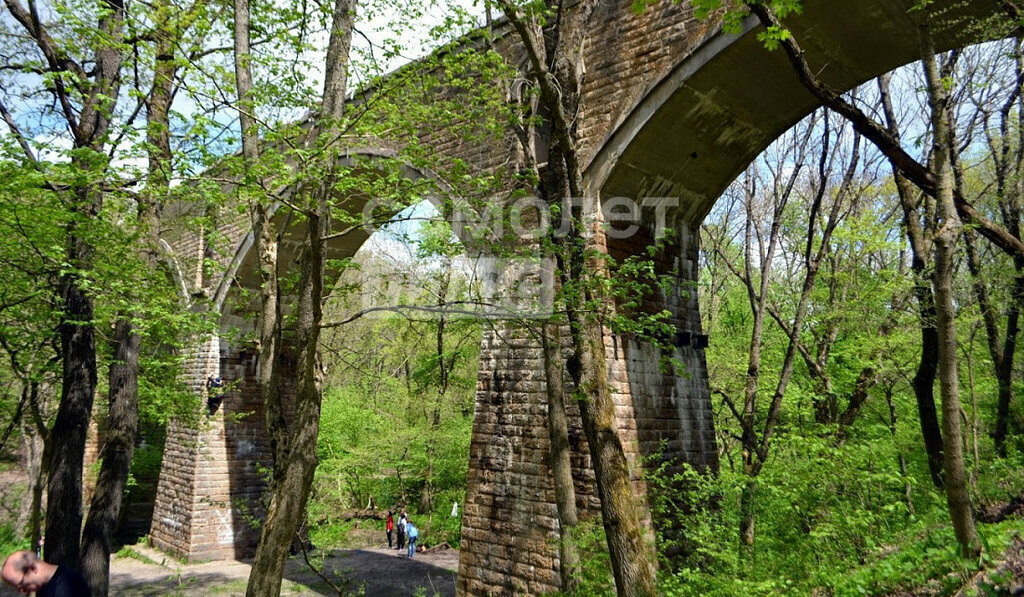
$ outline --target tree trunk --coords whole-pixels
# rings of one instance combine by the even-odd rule
[[[867,399],[869,390],[874,381],[875,371],[873,367],[864,367],[860,373],[851,394],[846,408],[838,417],[839,428],[837,432],[837,436],[841,444],[846,438],[850,429],[859,413],[861,408]]]
[[[281,459],[287,447],[283,409],[281,402],[277,365],[281,347],[281,322],[278,279],[278,243],[268,206],[263,203],[262,197],[252,197],[244,185],[258,183],[254,180],[245,180],[241,190],[246,193],[253,227],[254,248],[257,257],[260,280],[261,310],[257,326],[259,335],[258,348],[259,384],[271,454],[275,462]],[[252,75],[250,65],[250,13],[249,0],[234,0],[234,56],[239,118],[241,127],[242,149],[246,179],[253,177],[260,153],[252,94]]]
[[[432,502],[430,484],[430,480],[433,474],[433,461],[432,463],[433,454],[432,445],[427,450],[427,469],[425,473],[425,478],[423,487],[420,494],[419,505],[419,513],[429,513],[431,510]]]
[[[932,289],[926,287],[926,292],[916,291],[921,317],[921,356],[912,383],[917,405],[922,435],[926,450],[931,478],[935,487],[940,489],[944,486],[943,472],[944,452],[943,436],[940,429],[934,395],[934,384],[938,375],[939,347],[939,338],[936,326],[937,317]]]
[[[78,567],[82,516],[82,469],[84,448],[97,379],[92,298],[87,290],[94,250],[82,229],[100,216],[103,200],[101,180],[107,173],[107,143],[111,120],[119,95],[123,45],[109,40],[122,40],[124,0],[101,0],[98,4],[96,29],[100,35],[83,43],[95,49],[87,70],[62,53],[58,58],[46,25],[37,17],[35,3],[30,3],[31,15],[17,2],[6,2],[9,12],[41,50],[57,83],[45,85],[62,109],[66,129],[72,136],[71,170],[74,174],[69,192],[64,198],[73,216],[67,225],[63,266],[58,285],[58,301],[62,310],[59,329],[63,370],[61,398],[52,433],[61,440],[53,443],[49,466],[45,559],[54,564]],[[71,87],[77,90],[74,98],[62,82],[68,73],[77,78]]]
[[[62,386],[60,403],[52,431],[52,437],[61,439],[53,443],[49,466],[45,533],[46,541],[44,557],[50,563],[78,568],[80,564],[80,535],[82,523],[82,477],[85,444],[97,379],[95,342],[93,324],[93,299],[83,288],[78,274],[70,271],[63,274],[60,281],[60,290],[64,311],[60,329],[63,364]],[[91,266],[92,248],[80,238],[72,225],[68,237],[67,256],[77,269],[87,270]],[[89,193],[86,189],[83,193],[87,198]]]
[[[246,592],[248,597],[260,597],[279,594],[288,547],[304,520],[306,504],[318,459],[317,444],[322,398],[322,370],[319,360],[319,339],[321,330],[326,252],[325,239],[331,232],[330,200],[334,185],[334,155],[337,148],[327,147],[324,178],[300,184],[299,191],[308,197],[304,243],[299,262],[300,276],[296,309],[297,387],[295,414],[287,435],[287,446],[278,448],[283,457],[275,460],[270,504],[261,534]],[[310,148],[321,143],[321,139],[330,137],[343,113],[348,60],[354,16],[355,0],[336,0],[328,49],[322,112],[310,130],[306,145]],[[240,36],[236,19],[236,46]],[[237,7],[247,0],[236,0]],[[243,32],[248,35],[248,25]]]
[[[1014,259],[1015,273],[1011,297],[1006,316],[1005,333],[1000,347],[1000,342],[996,310],[991,300],[981,267],[973,231],[965,230],[964,237],[967,250],[967,261],[973,280],[973,285],[978,305],[983,317],[987,338],[987,345],[992,361],[997,382],[998,392],[995,428],[992,435],[997,453],[1005,458],[1006,454],[1005,442],[1009,428],[1010,406],[1013,395],[1013,367],[1019,331],[1020,306],[1024,295],[1024,260]]]
[[[912,383],[917,405],[922,436],[926,450],[931,478],[935,487],[941,489],[943,485],[943,442],[934,399],[934,386],[938,368],[938,338],[935,326],[936,318],[934,296],[926,275],[929,250],[931,243],[922,230],[911,184],[894,164],[894,178],[904,217],[904,221],[912,255],[911,266],[914,276],[914,294],[918,305],[921,336],[921,355]],[[889,132],[898,144],[900,138],[897,119],[890,100],[889,86],[891,75],[880,76],[878,83],[883,109]]]
[[[21,430],[23,450],[25,455],[26,471],[28,477],[27,498],[21,504],[16,529],[17,535],[23,537],[28,534],[30,540],[30,550],[37,552],[41,535],[42,507],[42,498],[47,476],[46,467],[48,463],[46,451],[46,439],[34,421],[29,420],[27,416],[23,416],[21,422]]]
[[[138,398],[138,365],[140,338],[133,325],[123,317],[116,323],[112,342],[114,346],[114,359],[110,366],[109,412],[107,422],[107,437],[101,453],[102,462],[82,536],[83,544],[81,570],[95,597],[107,596],[109,589],[109,568],[112,538],[115,531],[130,468],[139,421]]]
[[[298,290],[299,294],[296,340],[298,351],[297,367],[298,381],[295,416],[289,427],[291,431],[284,460],[275,461],[274,479],[271,485],[271,501],[261,534],[247,588],[246,594],[251,597],[279,594],[284,566],[293,537],[300,527],[305,513],[305,506],[318,460],[317,443],[322,395],[322,378],[318,351],[322,306],[324,266],[326,253],[324,239],[329,231],[329,212],[317,209],[318,213],[307,214],[305,245],[300,260],[301,272]],[[326,208],[326,195],[331,192],[330,184],[316,192],[321,198],[321,206]]]
[[[1006,440],[1008,435],[1010,416],[1010,407],[1013,396],[1013,366],[1016,343],[1016,322],[1019,310],[1014,308],[1011,314],[1011,323],[1007,323],[1007,335],[1004,346],[1003,357],[997,366],[996,371],[998,390],[996,421],[993,437],[997,452],[1001,457],[1006,457]],[[1014,300],[1019,301],[1024,285],[1024,276],[1018,275],[1014,290],[1018,293]],[[1024,268],[1018,266],[1018,273]]]
[[[289,454],[284,471],[273,484],[271,500],[262,530],[246,591],[248,597],[260,597],[280,594],[284,567],[295,532],[300,526],[317,461],[316,444],[318,429],[318,413],[313,419],[313,424],[310,428],[302,424],[309,421],[308,412],[300,417],[297,411],[293,441],[295,449]]]
[[[68,225],[65,258],[70,267],[59,280],[60,298],[63,308],[60,330],[63,366],[61,399],[51,436],[61,440],[52,444],[47,493],[45,560],[58,565],[79,566],[82,516],[82,472],[85,442],[96,388],[97,370],[93,322],[94,312],[93,300],[82,281],[91,269],[94,249],[78,231],[82,223],[98,218],[103,204],[103,192],[91,182],[79,182],[73,190],[75,219]],[[72,169],[86,178],[105,168],[104,153],[113,107],[120,88],[121,46],[113,44],[99,44],[95,52],[95,80],[89,87],[89,95],[82,105],[77,124],[69,121],[75,134],[74,147],[80,152],[71,161]],[[121,39],[124,13],[123,0],[105,0],[97,28],[111,39]],[[40,35],[39,26],[32,34]]]
[[[106,443],[102,448],[101,466],[82,536],[83,548],[81,569],[95,597],[108,595],[110,554],[130,470],[139,424],[138,378],[141,343],[139,332],[131,322],[130,316],[123,316],[116,322],[112,342],[114,357],[109,369],[109,406]],[[159,264],[160,202],[169,189],[171,161],[169,114],[177,68],[174,58],[176,39],[181,37],[181,31],[171,32],[166,20],[158,23],[154,70],[154,83],[147,101],[147,145],[148,157],[147,188],[139,197],[137,213],[143,232],[144,243],[140,255],[149,272],[156,274]],[[169,10],[165,0],[157,2],[157,14],[164,19],[168,18]]]
[[[541,334],[545,368],[551,467],[559,524],[559,546],[561,591],[570,596],[577,591],[579,581],[579,555],[574,534],[578,521],[570,455],[570,447],[568,439],[568,419],[565,408],[565,395],[561,332],[559,324],[549,321],[542,325]]]
[[[932,278],[936,302],[936,325],[939,341],[939,378],[942,402],[944,446],[944,466],[947,501],[956,537],[964,557],[976,557],[982,548],[974,523],[964,466],[959,387],[953,282],[956,243],[962,232],[962,226],[953,202],[953,176],[949,144],[948,93],[938,69],[927,23],[921,26],[923,61],[932,115],[934,167],[936,174],[936,202],[937,228],[934,235],[935,265]]]
[[[747,477],[740,498],[740,545],[748,548],[753,546],[755,541],[755,518],[754,505],[758,484],[757,477],[747,473]]]
[[[606,359],[603,330],[600,322],[585,319],[578,324],[582,329],[574,337],[575,351],[579,358],[579,374],[576,382],[577,394],[585,434],[588,441],[602,506],[602,519],[610,552],[619,597],[652,596],[656,594],[653,546],[646,534],[641,510],[642,506],[630,477],[628,464],[617,426],[614,405],[607,382]]]
[[[567,368],[574,383],[576,395],[596,477],[604,527],[618,596],[654,595],[656,558],[652,542],[648,541],[643,522],[643,497],[637,495],[630,478],[628,463],[619,433],[612,399],[608,385],[602,313],[593,313],[588,305],[611,306],[609,297],[600,295],[600,287],[606,274],[604,261],[591,255],[607,254],[599,221],[598,197],[590,197],[595,213],[570,214],[570,226],[565,238],[559,239],[558,264],[571,340],[572,355]],[[540,99],[551,125],[542,132],[538,141],[548,149],[548,168],[538,173],[540,194],[553,210],[566,198],[583,196],[582,175],[574,116],[578,107],[583,69],[579,53],[585,39],[589,18],[597,5],[595,1],[579,3],[565,19],[558,19],[547,37],[535,20],[528,19],[507,0],[498,1],[525,48],[531,72],[540,89]]]
[[[44,519],[44,506],[43,502],[44,494],[44,488],[48,477],[47,470],[47,466],[44,460],[38,470],[31,489],[31,501],[29,521],[28,522],[30,534],[30,544],[29,549],[38,553],[42,546],[42,530]]]

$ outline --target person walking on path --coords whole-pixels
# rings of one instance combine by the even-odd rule
[[[400,551],[405,548],[406,532],[406,525],[407,517],[404,508],[400,513],[397,525],[397,549]]]
[[[414,555],[416,547],[415,548],[418,537],[418,529],[409,519],[406,526],[407,527],[408,547],[408,553],[407,555],[408,559],[412,559]]]
[[[387,514],[386,523],[386,533],[388,544],[388,549],[391,549],[393,545],[392,537],[394,526],[394,522],[393,518],[392,511],[389,510]]]

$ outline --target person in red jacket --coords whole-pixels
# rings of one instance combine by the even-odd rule
[[[394,528],[394,523],[392,511],[389,510],[387,514],[386,525],[386,532],[388,543],[388,548],[391,549],[392,547],[392,536]]]

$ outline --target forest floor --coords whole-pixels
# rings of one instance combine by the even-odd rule
[[[417,553],[413,561],[379,544],[384,534],[365,529],[350,534],[345,549],[313,550],[309,558],[330,582],[318,576],[304,561],[301,554],[290,558],[286,566],[281,595],[293,596],[338,595],[337,587],[346,595],[363,595],[367,597],[454,596],[459,554],[458,550],[444,549]],[[110,594],[125,597],[204,595],[228,596],[243,595],[252,563],[243,561],[221,561],[187,564],[140,543],[120,549],[111,559]],[[6,462],[0,457],[0,522],[11,524],[16,520],[27,483],[25,472],[16,462]],[[12,596],[18,594],[0,582],[0,597]]]
[[[379,548],[314,551],[310,560],[322,570],[324,575],[346,595],[363,595],[369,597],[454,595],[458,555],[456,549],[419,553],[412,561],[385,547]],[[128,597],[188,595],[243,595],[251,566],[248,562],[226,561],[186,565],[146,546],[137,545],[124,549],[112,559],[110,578],[111,594]],[[282,595],[337,595],[338,591],[310,569],[299,554],[287,562],[282,588]]]

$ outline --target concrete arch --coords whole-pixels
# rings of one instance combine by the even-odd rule
[[[726,34],[718,28],[644,93],[639,101],[619,118],[586,165],[585,184],[590,194],[605,197],[678,196],[682,215],[692,225],[698,224],[730,182],[776,138],[821,104],[803,87],[781,49],[770,53],[756,37],[759,24],[753,15],[746,17],[738,34]],[[916,16],[911,13],[912,0],[863,0],[856,2],[829,1],[805,2],[805,13],[786,21],[806,52],[807,60],[823,82],[835,89],[846,90],[919,58]],[[936,46],[942,51],[979,41],[968,39],[960,18],[992,15],[999,9],[997,1],[973,0],[964,6],[948,1],[938,2],[931,8],[944,24],[936,34]]]

